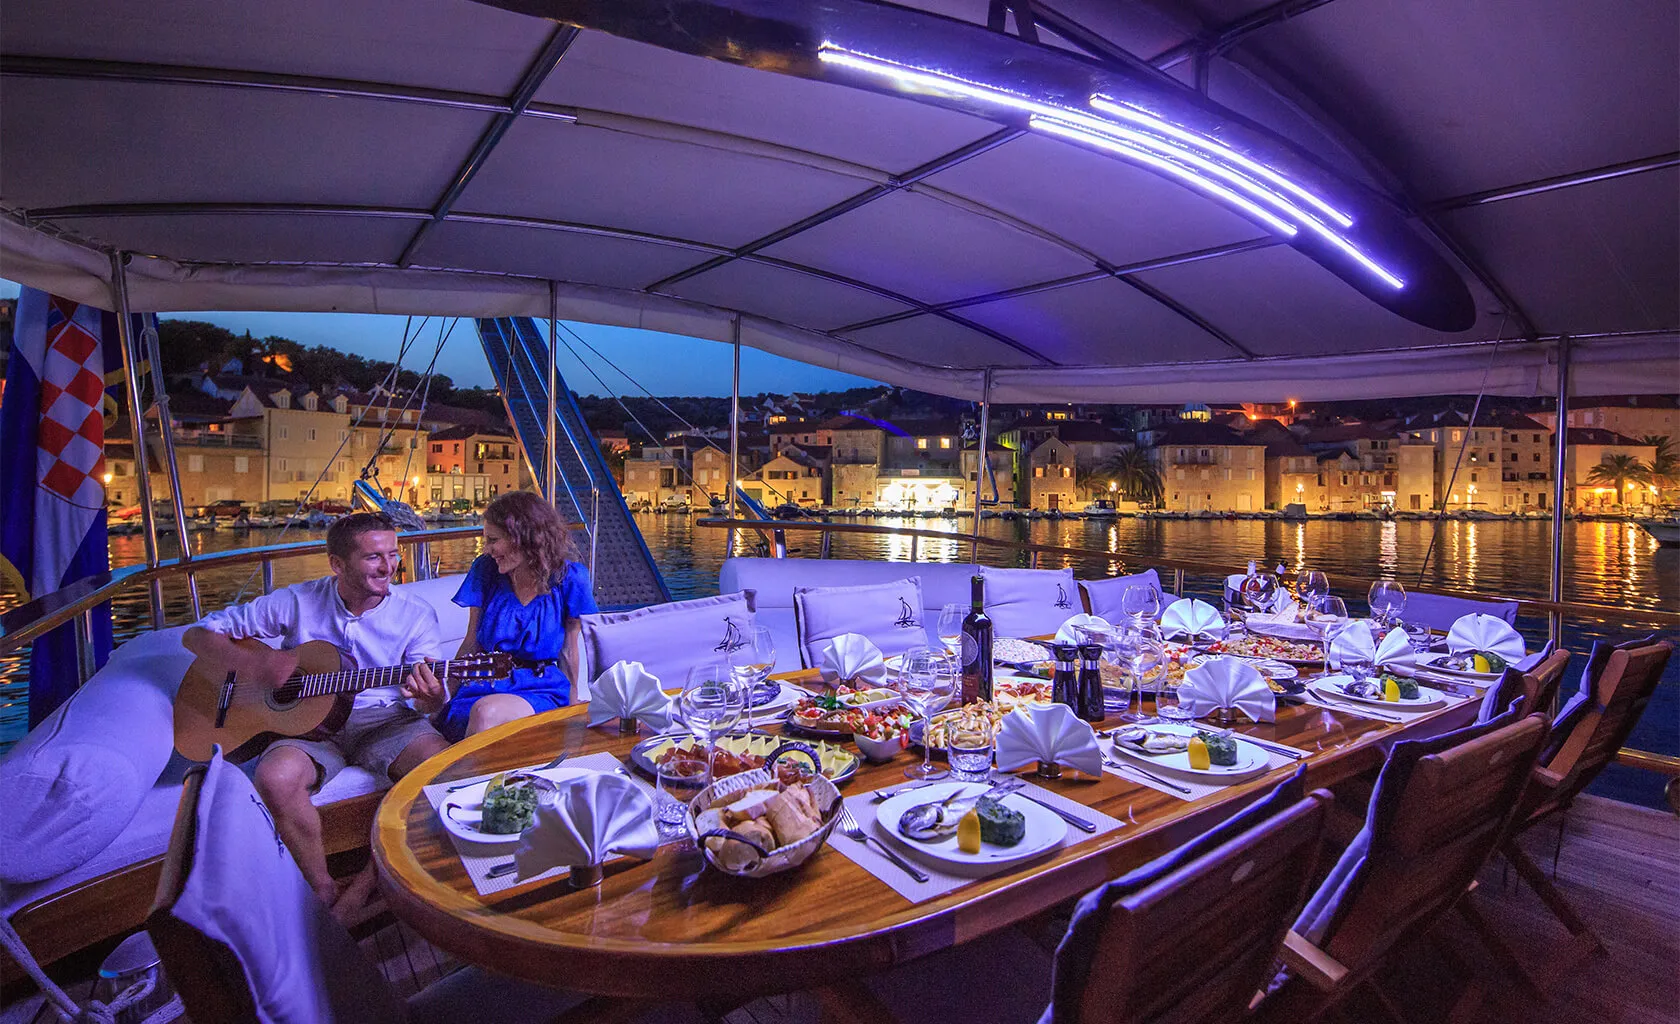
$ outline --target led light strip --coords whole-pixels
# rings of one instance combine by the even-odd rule
[[[1214,140],[1176,126],[1148,112],[1099,95],[1090,98],[1093,106],[1161,134],[1163,138],[1076,110],[1048,104],[993,86],[823,43],[818,50],[819,60],[933,90],[972,98],[1029,113],[1029,126],[1061,137],[1097,147],[1169,175],[1232,206],[1287,238],[1296,236],[1297,228],[1196,170],[1222,178],[1310,230],[1391,287],[1401,289],[1405,282],[1373,261],[1347,239],[1292,202],[1241,172],[1244,168],[1309,203],[1346,228],[1353,219],[1285,177]]]

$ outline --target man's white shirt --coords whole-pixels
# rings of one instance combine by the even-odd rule
[[[206,615],[197,625],[232,638],[280,639],[282,649],[290,649],[310,641],[325,640],[346,654],[358,669],[413,664],[427,657],[441,658],[439,620],[429,604],[394,587],[384,599],[361,616],[351,615],[339,594],[336,577],[330,576],[286,587],[254,600]],[[404,701],[398,685],[361,690],[354,699],[354,709],[387,705]]]

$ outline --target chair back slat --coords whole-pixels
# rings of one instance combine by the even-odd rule
[[[1545,768],[1564,778],[1529,815],[1533,818],[1569,804],[1617,754],[1639,720],[1662,677],[1673,650],[1672,644],[1661,642],[1626,650],[1613,650],[1596,683],[1591,708],[1578,721]]]
[[[1487,721],[1504,712],[1518,697],[1523,699],[1522,712],[1549,714],[1571,655],[1567,650],[1557,650],[1524,673],[1514,668],[1506,669],[1491,698],[1484,703],[1481,719]]]
[[[1123,1021],[1192,1024],[1231,1020],[1241,1016],[1269,976],[1289,923],[1304,901],[1330,795],[1320,790],[1139,891],[1116,901],[1108,912],[1092,963],[1125,968],[1092,970],[1080,1003],[1079,1024]]]
[[[1548,729],[1543,715],[1532,715],[1443,751],[1422,757],[1410,774],[1387,826],[1372,833],[1363,881],[1325,950],[1356,973],[1372,971],[1392,946],[1447,911],[1459,899],[1505,833]]]

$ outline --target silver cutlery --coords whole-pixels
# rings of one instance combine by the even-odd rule
[[[1088,820],[1049,803],[1026,792],[1015,790],[1013,794],[1036,804],[1054,813],[1061,818],[1068,824],[1085,832],[1092,833],[1097,832],[1097,826]]]
[[[507,774],[523,774],[551,769],[560,766],[570,755],[570,751],[563,751],[560,755],[547,764],[534,768],[523,768]],[[451,793],[484,782],[486,777],[481,777],[451,786],[444,792]],[[494,773],[490,777],[494,778]]]
[[[1246,735],[1239,735],[1242,740],[1280,754],[1294,760],[1300,760],[1309,757],[1309,753],[1277,743]]]
[[[1394,723],[1404,723],[1404,718],[1379,712],[1354,704],[1341,702],[1320,694],[1320,699],[1333,710],[1342,710],[1353,714]]]
[[[894,787],[877,790],[872,796],[873,802],[882,802],[903,793],[919,789],[931,785],[932,781],[918,781]]]
[[[1105,758],[1105,764],[1120,770],[1129,770],[1156,783],[1167,787],[1187,796],[1192,794],[1192,790],[1185,786],[1172,782],[1141,767],[1128,762],[1109,759]]]
[[[847,806],[843,803],[838,827],[847,838],[862,843],[867,847],[871,844],[886,858],[917,881],[924,883],[929,880],[929,876],[904,860],[895,853],[880,840],[864,832]]]

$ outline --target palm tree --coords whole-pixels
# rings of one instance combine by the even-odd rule
[[[1164,489],[1159,472],[1145,450],[1132,448],[1120,452],[1101,463],[1094,471],[1095,477],[1114,481],[1125,498],[1135,501],[1158,504],[1164,495]]]
[[[1631,483],[1645,483],[1651,481],[1651,470],[1634,456],[1623,453],[1605,454],[1601,463],[1591,469],[1588,478],[1589,483],[1612,485],[1615,492],[1615,504],[1623,504],[1626,498],[1626,484]]]
[[[1672,488],[1680,485],[1680,458],[1676,455],[1671,437],[1664,435],[1647,435],[1639,439],[1641,444],[1655,447],[1655,452],[1649,465],[1650,481],[1662,488]]]

